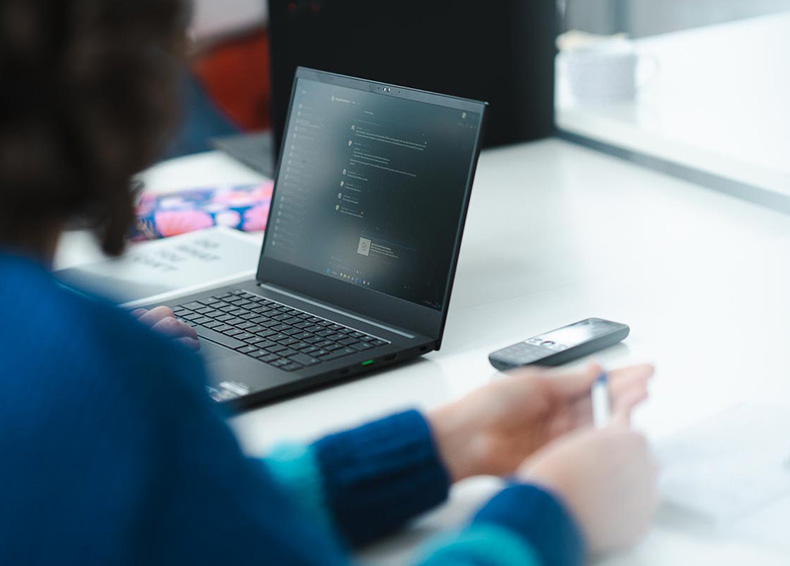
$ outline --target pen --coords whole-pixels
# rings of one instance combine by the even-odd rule
[[[610,406],[608,386],[608,377],[606,372],[602,372],[593,384],[591,389],[593,418],[594,426],[599,429],[607,426],[610,420]]]

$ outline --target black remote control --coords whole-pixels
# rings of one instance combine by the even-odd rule
[[[529,365],[548,366],[558,366],[578,359],[619,343],[629,335],[630,329],[627,325],[596,318],[590,318],[556,330],[531,338],[490,354],[489,361],[497,369],[504,371]]]

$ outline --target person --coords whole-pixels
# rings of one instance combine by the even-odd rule
[[[615,417],[606,429],[592,430],[589,390],[600,368],[554,373],[529,370],[496,381],[472,395],[427,414],[410,410],[306,444],[280,444],[263,460],[245,456],[226,423],[224,411],[209,400],[195,335],[163,308],[128,313],[104,301],[59,286],[50,269],[60,233],[74,223],[92,229],[107,254],[121,254],[134,210],[130,178],[159,155],[174,124],[178,62],[188,18],[179,0],[111,2],[104,0],[4,0],[0,5],[0,439],[0,485],[5,486],[0,511],[0,564],[349,564],[352,550],[393,532],[413,518],[445,501],[451,485],[475,475],[508,477],[507,485],[473,516],[466,527],[428,546],[413,561],[424,566],[488,564],[548,566],[578,564],[588,555],[632,543],[646,528],[655,504],[655,469],[644,438],[629,428],[630,411],[646,398],[651,366],[635,366],[610,373]]]

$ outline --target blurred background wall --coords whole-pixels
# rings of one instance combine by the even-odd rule
[[[697,27],[790,10],[790,0],[567,0],[568,12],[566,19],[566,29],[578,29],[595,33],[607,34],[627,31],[634,38],[642,37]]]

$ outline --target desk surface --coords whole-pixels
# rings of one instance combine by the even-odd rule
[[[309,438],[410,406],[429,409],[456,398],[497,377],[486,361],[490,350],[592,315],[631,324],[632,334],[625,344],[599,356],[611,366],[650,359],[659,367],[649,403],[637,413],[635,423],[653,439],[661,439],[741,400],[790,400],[790,300],[790,217],[557,140],[548,141],[484,152],[477,175],[443,349],[415,362],[357,381],[242,414],[230,421],[249,454],[263,454],[272,443],[285,438]],[[728,537],[692,535],[671,519],[659,518],[647,540],[631,551],[601,561],[611,565],[668,564],[786,564],[787,556]],[[490,480],[473,480],[455,488],[450,504],[417,523],[414,528],[366,552],[362,558],[374,563],[401,564],[416,540],[437,529],[460,523],[477,502],[496,486]],[[256,175],[218,154],[206,154],[159,166],[145,175],[149,187],[164,190],[223,182],[254,182]]]

